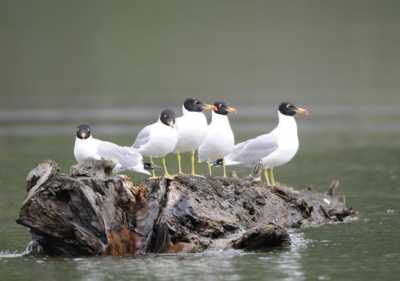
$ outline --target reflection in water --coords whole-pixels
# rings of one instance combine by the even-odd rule
[[[15,258],[19,258],[23,256],[23,253],[15,251],[16,252],[4,251],[0,251],[0,262],[2,259]]]
[[[301,262],[301,251],[305,249],[308,243],[304,238],[304,233],[295,232],[291,234],[292,240],[292,245],[284,249],[280,249],[266,253],[248,253],[236,250],[216,251],[209,251],[199,254],[159,255],[151,257],[137,258],[114,258],[110,257],[104,258],[74,259],[69,261],[74,264],[81,275],[83,280],[107,280],[114,276],[118,276],[119,280],[203,280],[207,281],[220,280],[228,280],[232,281],[241,280],[263,279],[296,280],[304,280],[305,278]]]
[[[262,257],[258,258],[266,262],[267,266],[271,267],[273,271],[276,271],[276,274],[280,276],[281,280],[289,281],[298,280],[305,280],[305,276],[301,261],[302,257],[300,252],[305,249],[308,245],[309,241],[304,238],[304,233],[298,232],[291,232],[291,243],[290,250],[286,251],[277,251],[275,256],[270,256]]]
[[[264,253],[245,252],[237,250],[209,251],[197,254],[157,255],[135,258],[100,257],[96,258],[42,258],[24,257],[22,252],[0,252],[0,265],[12,262],[20,263],[24,266],[33,266],[38,273],[45,269],[47,273],[43,277],[56,278],[60,280],[66,280],[55,269],[60,266],[69,272],[75,272],[80,280],[96,281],[117,279],[122,280],[201,280],[207,281],[220,280],[236,281],[241,280],[260,280],[266,278],[276,280],[305,280],[301,259],[301,251],[306,249],[308,242],[304,238],[304,233],[294,232],[290,235],[293,243],[289,246]],[[14,272],[15,276],[19,276],[19,272]]]
[[[234,265],[236,259],[249,254],[246,254],[238,251],[228,250],[230,251],[210,252],[199,254],[163,255],[141,258],[119,258],[85,259],[74,260],[77,269],[82,275],[82,280],[105,280],[111,276],[119,276],[119,280],[212,280],[219,280],[223,277],[227,280],[240,280],[241,277]]]

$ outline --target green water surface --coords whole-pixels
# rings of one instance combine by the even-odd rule
[[[237,251],[210,252],[202,254],[172,255],[164,255],[141,258],[90,258],[74,259],[52,258],[25,258],[19,256],[29,239],[28,231],[15,223],[19,208],[25,194],[24,185],[24,178],[29,169],[42,159],[53,158],[66,170],[73,162],[72,153],[73,141],[64,137],[28,138],[10,137],[1,145],[0,156],[7,161],[8,165],[3,167],[0,173],[0,270],[3,280],[25,280],[30,276],[35,280],[185,280],[261,280],[395,280],[400,271],[396,265],[400,260],[400,245],[397,241],[400,227],[399,206],[400,193],[398,188],[400,165],[397,152],[399,143],[397,135],[385,136],[369,134],[350,136],[312,134],[302,138],[302,149],[293,162],[277,171],[277,175],[281,181],[301,187],[312,185],[322,191],[326,190],[331,179],[340,179],[341,183],[340,191],[346,194],[347,204],[359,211],[359,220],[349,224],[333,225],[296,231],[292,234],[293,244],[285,248],[265,253],[245,253]],[[121,142],[129,141],[128,136],[115,139]],[[171,169],[174,159],[170,159]]]

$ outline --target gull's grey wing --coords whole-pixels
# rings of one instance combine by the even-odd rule
[[[118,170],[123,170],[132,169],[142,164],[143,158],[141,154],[133,148],[129,147],[122,147],[110,142],[101,141],[98,146],[98,153],[103,159],[107,160],[111,160],[117,162],[117,166]]]
[[[237,144],[234,149],[233,152],[226,157],[227,162],[237,162],[238,164],[242,164],[251,166],[259,163],[261,159],[267,156],[271,153],[276,150],[278,146],[276,138],[270,134],[265,134],[253,139],[248,140],[244,142]]]
[[[150,138],[150,133],[151,129],[150,126],[146,126],[139,132],[133,145],[132,146],[133,148],[138,149],[144,145],[149,142]]]

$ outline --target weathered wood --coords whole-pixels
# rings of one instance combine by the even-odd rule
[[[265,250],[274,247],[290,243],[290,238],[288,233],[285,228],[275,225],[269,224],[252,228],[244,233],[240,238],[232,242],[232,247],[237,249],[254,250]]]
[[[290,240],[286,228],[323,224],[341,221],[354,215],[353,210],[348,208],[333,193],[323,194],[309,190],[297,191],[289,187],[282,186],[271,188],[249,178],[243,179],[237,178],[178,176],[172,179],[147,180],[138,185],[134,185],[128,176],[112,175],[112,162],[90,161],[72,167],[69,175],[61,173],[56,163],[52,161],[47,161],[40,164],[30,172],[27,178],[28,195],[22,206],[17,222],[31,229],[32,241],[29,246],[31,252],[52,255],[75,256],[110,255],[120,256],[153,253],[199,252],[209,249],[223,249],[229,247],[250,250],[261,250],[286,243]]]

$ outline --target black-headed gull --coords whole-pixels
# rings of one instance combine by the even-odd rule
[[[288,102],[283,102],[279,105],[278,112],[279,123],[276,128],[269,133],[257,137],[237,144],[232,152],[224,158],[225,165],[241,165],[251,167],[261,164],[264,170],[264,175],[268,185],[276,186],[276,184],[273,172],[274,168],[288,163],[296,154],[299,147],[299,143],[297,125],[295,118],[295,114],[307,115],[309,114],[307,110],[296,106]]]
[[[111,160],[116,164],[113,171],[118,172],[129,170],[148,175],[150,174],[145,168],[142,155],[134,148],[120,146],[113,143],[97,139],[92,136],[90,125],[82,124],[77,127],[74,149],[74,155],[77,162],[80,163],[88,159],[101,160]]]
[[[191,174],[196,176],[195,165],[195,153],[204,139],[206,135],[208,126],[207,119],[203,112],[212,109],[214,105],[205,104],[199,100],[195,98],[187,98],[184,103],[182,107],[182,115],[176,119],[176,126],[178,134],[178,141],[176,146],[175,151],[177,155],[178,169],[178,173],[182,175],[181,158],[181,153],[191,152]]]
[[[207,133],[205,138],[198,150],[198,154],[199,162],[207,161],[210,177],[212,174],[212,166],[215,161],[223,159],[227,155],[233,151],[234,145],[234,135],[229,122],[228,114],[232,112],[236,112],[235,108],[227,106],[226,102],[220,101],[216,101],[213,105],[212,118],[211,122],[207,129]],[[223,167],[223,173],[226,177],[226,171],[224,163],[222,163]]]
[[[167,177],[171,176],[168,171],[166,163],[165,156],[173,152],[177,143],[178,137],[177,131],[175,127],[175,114],[172,110],[166,109],[161,112],[158,120],[154,123],[145,127],[141,130],[137,136],[135,141],[132,147],[136,149],[144,156],[149,157],[152,165],[154,168],[153,157],[157,158],[161,157],[164,170],[164,175]],[[155,177],[155,173],[153,168],[153,177]]]

